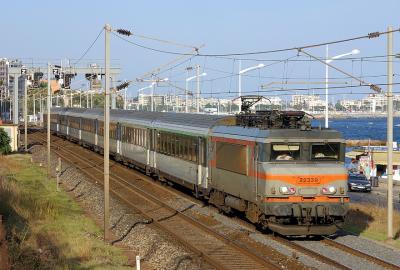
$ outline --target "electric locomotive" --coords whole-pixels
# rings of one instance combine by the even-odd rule
[[[248,110],[235,116],[222,116],[198,114],[147,112],[111,110],[110,119],[110,154],[117,160],[138,168],[161,180],[185,186],[193,191],[196,197],[202,198],[225,212],[242,212],[250,222],[284,235],[328,235],[334,233],[343,221],[347,212],[349,200],[347,193],[347,174],[344,165],[345,142],[340,133],[330,129],[312,128],[309,116],[303,112],[295,111],[264,111],[252,112]],[[51,114],[51,130],[58,135],[79,143],[98,152],[102,152],[103,142],[103,111],[95,109],[54,108]]]

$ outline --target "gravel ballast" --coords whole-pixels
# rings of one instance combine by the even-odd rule
[[[201,260],[193,255],[170,237],[146,224],[147,220],[127,207],[111,196],[110,207],[112,232],[115,236],[114,244],[122,244],[137,252],[143,259],[156,269],[208,269],[209,265],[203,266]],[[325,269],[332,269],[332,267],[309,256],[300,253],[274,240],[269,236],[257,230],[251,225],[244,221],[221,214],[213,207],[208,207],[189,199],[177,195],[166,202],[174,208],[189,213],[195,217],[199,216],[212,223],[213,228],[227,235],[241,232],[248,235],[248,239],[264,245],[290,258],[294,258],[306,268]],[[100,221],[103,217],[103,191],[102,186],[93,184],[89,181],[76,169],[64,163],[61,181],[65,190],[71,190],[70,193],[77,199]],[[297,241],[295,242],[339,262],[353,269],[382,269],[381,267],[332,247],[326,245],[318,241]],[[336,237],[336,241],[400,266],[400,260],[398,251],[360,237],[349,235]],[[35,146],[31,149],[35,161],[44,164],[46,160],[46,150],[41,146]],[[54,170],[57,160],[53,159],[52,164]],[[282,269],[288,269],[283,262]]]
[[[150,268],[157,269],[207,269],[211,267],[202,262],[197,256],[188,251],[168,235],[156,229],[142,216],[138,213],[135,213],[121,202],[110,196],[110,218],[111,234],[116,238],[112,240],[112,244],[119,244],[133,251],[142,258],[142,261],[147,263]],[[63,161],[60,179],[60,186],[79,202],[82,206],[93,218],[99,222],[103,221],[104,207],[103,189],[101,185],[96,185],[92,183],[74,167]],[[47,151],[43,146],[35,145],[30,150],[32,154],[32,160],[36,163],[45,165],[47,161]],[[52,158],[51,162],[53,173],[57,165],[57,158]],[[103,237],[101,236],[91,236],[94,237]]]

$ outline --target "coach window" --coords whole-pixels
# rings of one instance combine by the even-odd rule
[[[98,134],[99,136],[103,136],[104,132],[104,123],[102,121],[98,121]]]
[[[143,129],[143,147],[146,147],[147,143],[147,130],[145,129]]]
[[[196,138],[191,138],[191,161],[196,162],[197,162],[197,147],[198,145],[196,141]]]
[[[298,144],[272,144],[271,151],[271,161],[288,161],[299,160],[300,158],[300,145]]]

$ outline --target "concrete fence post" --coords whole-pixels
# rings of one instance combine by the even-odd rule
[[[137,255],[136,258],[136,270],[140,270],[140,256]]]

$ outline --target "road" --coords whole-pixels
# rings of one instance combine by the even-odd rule
[[[351,202],[363,203],[364,202],[373,204],[380,207],[386,208],[387,206],[387,186],[386,182],[379,181],[379,187],[373,187],[373,189],[370,193],[358,192],[349,192],[349,194]],[[399,203],[400,197],[400,185],[395,185],[393,191],[394,189],[393,195],[394,193],[394,209],[395,209],[400,212],[400,201]]]

